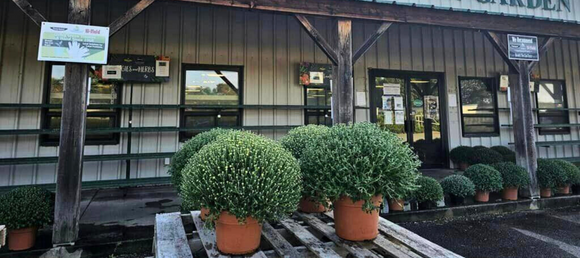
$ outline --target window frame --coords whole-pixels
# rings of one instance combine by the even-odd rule
[[[332,120],[332,110],[330,109],[309,109],[308,106],[308,89],[325,89],[326,91],[325,96],[332,93],[330,87],[320,86],[303,86],[304,96],[304,107],[305,105],[304,114],[304,125],[314,124],[309,122],[309,117],[314,116],[316,116],[318,121],[319,122],[315,125],[321,125],[332,126],[333,121]],[[320,121],[319,116],[324,116],[327,115],[330,122],[328,125],[326,122],[321,124]]]
[[[500,136],[499,115],[498,103],[497,90],[497,83],[495,79],[491,77],[479,77],[463,76],[459,76],[458,79],[459,106],[460,114],[460,120],[461,124],[462,136],[467,138],[476,137],[495,137]],[[492,97],[494,102],[493,109],[493,114],[485,117],[491,117],[495,120],[494,127],[494,132],[486,133],[466,133],[465,128],[463,108],[463,102],[461,84],[462,80],[481,80],[485,82],[490,83],[492,92]]]
[[[538,80],[533,80],[534,84],[534,94],[536,109],[536,118],[538,124],[540,124],[540,111],[538,99],[538,95],[540,87],[540,82],[557,82],[562,84],[563,90],[563,102],[566,109],[569,108],[568,103],[568,97],[566,81],[565,80],[543,79],[536,79]],[[562,129],[552,129],[549,127],[542,127],[538,128],[538,135],[562,135],[571,134],[571,127],[565,127]],[[570,124],[570,114],[569,110],[562,110],[566,115],[561,116],[566,119],[567,123],[564,124]]]
[[[185,92],[187,71],[196,70],[217,70],[237,72],[238,74],[238,105],[243,106],[244,78],[244,66],[230,65],[221,65],[199,64],[184,64],[182,66],[182,73],[180,87],[180,104],[185,106]],[[188,128],[185,126],[186,118],[190,116],[198,116],[237,115],[237,126],[242,126],[243,120],[243,108],[238,108],[233,111],[235,109],[227,108],[223,108],[228,111],[222,111],[222,109],[211,109],[213,110],[204,109],[196,111],[186,111],[187,108],[181,107],[179,117],[180,118],[179,125],[180,128]],[[192,138],[186,134],[188,132],[179,131],[179,141],[184,142]],[[219,128],[218,122],[217,118],[213,127],[207,127],[207,129]]]
[[[42,100],[44,104],[50,104],[51,82],[53,66],[58,65],[66,65],[65,63],[57,62],[46,62],[43,96]],[[118,145],[120,142],[120,133],[107,133],[111,136],[106,139],[99,139],[91,138],[92,134],[85,134],[85,145]],[[110,108],[113,110],[104,112],[87,112],[86,117],[112,117],[114,125],[109,128],[119,128],[121,123],[121,108]],[[41,129],[50,129],[50,122],[52,117],[61,117],[63,112],[50,111],[50,107],[43,107],[41,110]],[[49,134],[40,134],[40,146],[59,146],[60,142],[60,133],[55,139],[51,138]],[[115,105],[120,105],[123,97],[123,83],[117,82],[112,82],[112,84],[116,84],[118,88],[118,93]]]

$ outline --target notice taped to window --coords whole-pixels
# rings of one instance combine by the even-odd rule
[[[107,60],[109,40],[109,27],[104,27],[62,23],[42,22],[38,55],[38,61],[47,61],[68,62],[94,64],[106,64]]]

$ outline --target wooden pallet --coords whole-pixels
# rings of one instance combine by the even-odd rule
[[[296,212],[292,217],[273,224],[263,223],[261,247],[255,254],[244,256],[253,258],[280,257],[294,258],[311,257],[328,258],[349,257],[366,258],[395,257],[399,258],[444,257],[460,258],[460,256],[429,241],[383,218],[379,222],[379,236],[372,241],[358,242],[352,242],[341,239],[335,234],[332,212],[324,214],[308,214]],[[172,258],[207,257],[227,258],[232,256],[222,255],[217,249],[214,231],[205,229],[199,215],[200,211],[192,211],[191,214],[169,213],[156,215],[155,230],[153,245],[153,252],[156,258]],[[191,232],[186,233],[186,228],[191,228]]]

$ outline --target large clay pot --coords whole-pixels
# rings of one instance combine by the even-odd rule
[[[210,212],[209,209],[205,208],[206,207],[201,207],[200,212],[200,219],[203,221],[205,221]]]
[[[562,195],[566,195],[570,194],[570,184],[566,184],[568,185],[560,186],[557,188],[557,193]]]
[[[389,212],[397,212],[404,211],[404,200],[402,199],[390,199],[389,197],[388,202]]]
[[[463,163],[459,163],[458,166],[459,170],[464,171],[469,167],[469,164],[465,162],[461,162]]]
[[[364,201],[353,202],[351,198],[344,196],[334,202],[334,217],[336,234],[343,239],[351,241],[362,241],[375,239],[379,233],[378,229],[379,213],[378,209],[373,210],[372,212],[368,213],[362,209]],[[382,203],[382,195],[372,197],[372,201],[373,205],[378,206]]]
[[[35,243],[38,230],[38,227],[28,227],[30,228],[17,229],[13,229],[8,231],[8,246],[9,250],[14,251],[18,251],[25,250],[29,249],[33,247]]]
[[[540,193],[541,198],[549,198],[553,195],[552,194],[551,188],[541,188]]]
[[[488,202],[489,200],[489,192],[487,191],[483,191],[477,190],[474,198],[476,202]]]
[[[310,197],[304,197],[300,200],[299,205],[299,210],[306,213],[322,213],[327,211],[327,209],[321,204],[317,202]]]
[[[518,187],[507,187],[503,189],[502,194],[502,199],[505,200],[516,201],[518,198]]]
[[[246,222],[243,224],[239,224],[238,219],[234,216],[227,212],[222,212],[215,224],[217,247],[222,253],[228,254],[239,255],[251,253],[255,251],[259,247],[261,234],[261,226],[256,219],[250,217],[246,218]]]

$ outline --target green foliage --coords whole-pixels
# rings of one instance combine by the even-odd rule
[[[0,225],[5,225],[10,229],[19,229],[31,227],[40,227],[52,223],[54,211],[54,201],[49,191],[36,187],[20,187],[0,196]]]
[[[566,171],[556,160],[538,159],[537,162],[538,166],[537,171],[537,177],[538,183],[541,188],[556,188],[554,187],[565,185],[568,179]]]
[[[491,192],[498,191],[502,189],[502,178],[500,173],[492,167],[488,165],[481,164],[477,164],[469,167],[465,172],[465,176],[471,180],[474,183],[476,190],[483,191],[487,191]]]
[[[472,147],[466,146],[458,146],[451,150],[449,156],[450,154],[450,159],[455,163],[457,164],[462,163],[469,163],[471,159],[470,159],[474,150]]]
[[[422,202],[431,201],[435,202],[442,199],[444,194],[443,195],[443,190],[441,186],[438,181],[430,177],[420,176],[417,181],[417,185],[420,187],[413,194],[414,199],[418,202]]]
[[[477,145],[479,146],[473,146],[474,151],[475,150],[488,149],[488,147],[481,145]]]
[[[503,183],[503,188],[510,187],[516,187],[525,186],[529,185],[530,181],[527,171],[522,167],[510,162],[504,162],[500,163],[492,164],[492,167],[499,171],[502,177]]]
[[[244,222],[247,217],[252,217],[261,222],[265,220],[276,220],[295,211],[301,195],[301,176],[298,162],[292,155],[277,142],[248,132],[238,131],[226,134],[206,146],[193,156],[183,170],[183,177],[181,198],[193,206],[209,208],[210,212],[207,221],[209,225],[218,218],[222,211],[227,211],[238,218],[239,222]]]
[[[463,197],[472,196],[475,194],[475,186],[472,181],[468,178],[464,176],[460,175],[451,175],[444,178],[441,182],[441,186],[444,192],[444,193],[452,195],[459,197]]]
[[[352,125],[334,125],[329,132],[313,143],[308,145],[301,158],[304,181],[304,192],[310,196],[316,196],[319,202],[325,204],[327,199],[335,200],[344,195],[349,197],[356,201],[365,200],[364,210],[369,211],[375,208],[371,202],[371,198],[378,194],[398,199],[409,196],[417,187],[415,183],[418,177],[418,169],[420,162],[413,152],[396,134],[380,129],[377,125],[369,123],[359,123]]]
[[[513,151],[509,148],[505,146],[494,146],[490,148],[491,150],[495,151],[503,156],[503,161],[506,162],[511,162],[515,163],[515,158],[516,156],[514,151]]]
[[[289,131],[287,135],[281,139],[280,143],[281,143],[283,147],[290,151],[296,159],[300,159],[303,151],[307,145],[317,140],[320,136],[329,132],[329,127],[321,125],[308,125],[295,128]]]
[[[563,160],[557,160],[559,159],[553,161],[560,166],[566,173],[567,178],[566,183],[567,184],[577,184],[580,177],[580,170],[578,167],[571,163],[567,161]]]
[[[497,152],[487,148],[480,148],[474,150],[469,159],[469,164],[484,164],[488,165],[496,163],[504,161],[503,160],[503,156]]]
[[[217,139],[220,136],[233,130],[229,130],[216,128],[209,131],[201,133],[192,138],[183,144],[182,148],[173,155],[170,166],[168,173],[171,175],[173,184],[177,189],[179,193],[180,189],[182,178],[182,170],[186,165],[191,157],[193,157],[201,148]],[[183,206],[188,206],[185,202]]]

